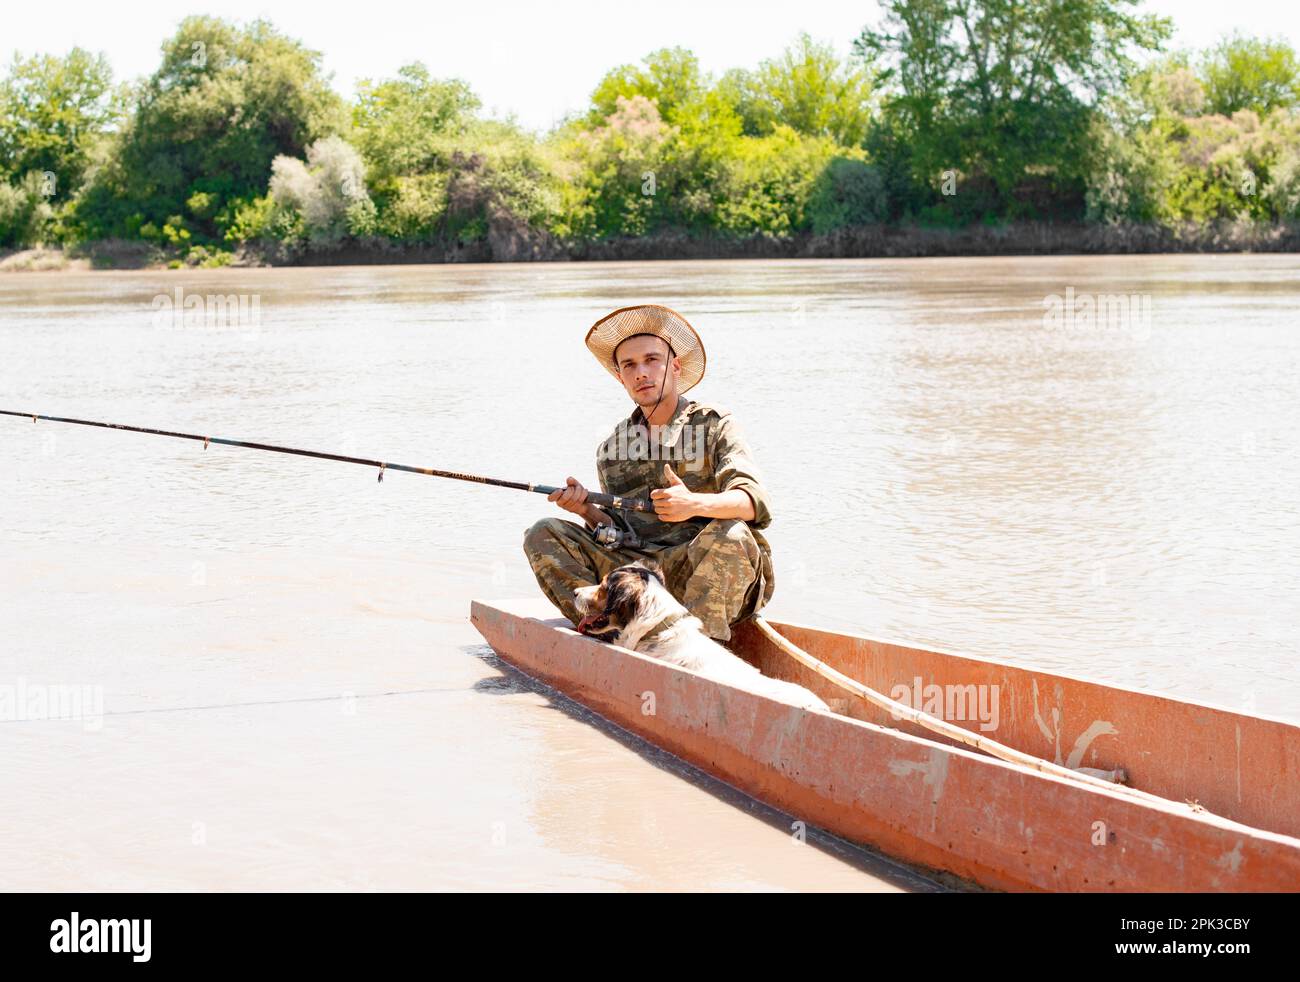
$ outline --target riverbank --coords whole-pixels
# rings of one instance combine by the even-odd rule
[[[484,239],[468,243],[399,243],[384,239],[354,240],[330,247],[289,247],[282,243],[246,244],[230,254],[195,248],[188,255],[136,241],[109,240],[76,246],[0,251],[0,271],[51,271],[77,269],[159,269],[184,266],[287,266],[388,265],[472,262],[643,261],[698,259],[891,258],[1200,253],[1300,253],[1300,223],[1265,224],[1237,221],[1183,225],[1026,222],[953,228],[883,225],[851,227],[822,235],[803,233],[782,236],[760,234],[744,237],[701,236],[681,232],[568,243],[516,226],[490,230]]]

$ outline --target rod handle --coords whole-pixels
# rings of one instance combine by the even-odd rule
[[[612,508],[618,510],[643,512],[653,514],[655,510],[653,502],[649,500],[624,497],[588,490],[586,502],[604,508]],[[539,493],[549,495],[551,492],[562,489],[555,486],[537,485],[532,489]]]

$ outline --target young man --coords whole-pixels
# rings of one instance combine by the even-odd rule
[[[757,613],[772,597],[774,581],[770,547],[759,531],[771,522],[768,501],[750,451],[733,417],[723,408],[687,399],[683,394],[703,378],[706,357],[700,337],[681,315],[661,305],[622,307],[598,321],[587,334],[586,344],[598,361],[622,386],[637,407],[597,450],[597,472],[602,493],[653,500],[656,514],[602,509],[587,503],[587,491],[573,476],[548,498],[586,524],[551,517],[537,521],[525,534],[524,551],[544,593],[575,625],[581,620],[574,601],[575,589],[600,582],[610,570],[643,557],[659,563],[670,591],[703,623],[705,632],[721,642],[730,638],[732,625]],[[595,527],[604,524],[639,538],[639,546],[611,548],[594,540]]]

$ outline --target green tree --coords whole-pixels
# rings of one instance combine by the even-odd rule
[[[463,137],[482,104],[466,83],[458,79],[434,80],[422,63],[414,63],[400,68],[397,78],[376,83],[369,80],[359,82],[357,101],[352,110],[352,120],[356,132],[355,141],[365,157],[375,179],[422,174],[434,169],[449,149],[449,138]]]
[[[810,226],[808,209],[817,181],[840,149],[830,138],[803,135],[785,124],[778,124],[768,136],[741,139],[726,159],[716,209],[716,228],[727,233],[743,235],[759,232],[782,235],[803,231]]]
[[[1200,67],[1200,77],[1206,92],[1208,111],[1229,116],[1240,110],[1246,109],[1264,114],[1274,109],[1295,106],[1300,100],[1300,69],[1294,49],[1284,41],[1245,37],[1234,35],[1223,40],[1203,57]]]
[[[120,117],[124,108],[124,91],[113,85],[111,68],[103,55],[95,55],[75,47],[66,55],[15,56],[8,76],[0,85],[0,178],[23,176],[32,171],[55,174],[55,194],[73,191],[80,185],[97,145]]]
[[[1096,121],[1095,142],[1099,149],[1099,165],[1088,186],[1089,215],[1095,219],[1153,222],[1169,226],[1227,220],[1273,221],[1295,217],[1297,163],[1300,159],[1300,117],[1286,111],[1273,111],[1262,117],[1252,109],[1239,109],[1230,116],[1202,112],[1207,101],[1200,83],[1189,74],[1187,58],[1179,57],[1158,62],[1134,77],[1126,91],[1108,100],[1105,117]]]
[[[1137,70],[1133,56],[1137,50],[1156,50],[1172,31],[1169,20],[1128,11],[1138,0],[887,0],[882,24],[864,29],[854,45],[855,52],[881,68],[881,82],[886,90],[885,108],[910,144],[917,180],[926,185],[947,169],[990,182],[996,207],[1014,214],[1016,188],[1030,178],[1046,178],[1058,187],[1080,184],[1088,171],[1090,123],[1098,97],[1121,84]]]
[[[864,139],[872,114],[873,73],[863,65],[856,66],[840,61],[831,45],[816,42],[804,32],[780,57],[764,61],[754,76],[762,100],[769,106],[773,125],[784,124],[804,135],[830,138],[842,146],[859,146]]]
[[[618,99],[642,96],[655,103],[660,117],[669,125],[677,124],[679,115],[700,102],[710,85],[709,80],[701,74],[697,57],[686,48],[659,49],[643,59],[644,67],[626,65],[613,69],[605,75],[592,95],[592,107],[587,123],[593,127],[603,125],[606,119],[619,110]]]
[[[303,157],[308,146],[322,137],[346,131],[345,108],[321,71],[319,55],[260,20],[242,27],[211,17],[185,18],[174,36],[164,43],[162,66],[142,85],[133,115],[75,208],[81,232],[91,236],[134,236],[144,224],[162,226],[177,216],[205,238],[216,239],[221,233],[214,216],[233,214],[239,203],[264,194],[275,156]]]
[[[648,234],[656,223],[656,206],[661,194],[671,194],[670,189],[663,186],[668,174],[666,148],[675,131],[662,120],[656,103],[644,95],[616,96],[616,108],[599,127],[579,134],[568,154],[579,163],[577,192],[566,197],[566,224],[571,232],[587,237]]]

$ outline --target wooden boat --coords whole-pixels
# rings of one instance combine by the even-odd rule
[[[779,634],[846,675],[884,693],[981,693],[996,712],[996,731],[984,734],[1006,745],[1071,767],[1124,768],[1131,786],[1160,798],[1077,782],[991,758],[854,698],[842,715],[802,710],[578,634],[544,601],[472,602],[471,621],[503,659],[616,723],[798,820],[910,863],[994,889],[1072,891],[1300,891],[1300,726],[1287,722],[980,658],[770,621]],[[845,693],[790,658],[751,624],[738,626],[730,647],[768,674],[807,686],[829,701]],[[950,721],[980,733],[995,717],[966,713],[973,718]]]

